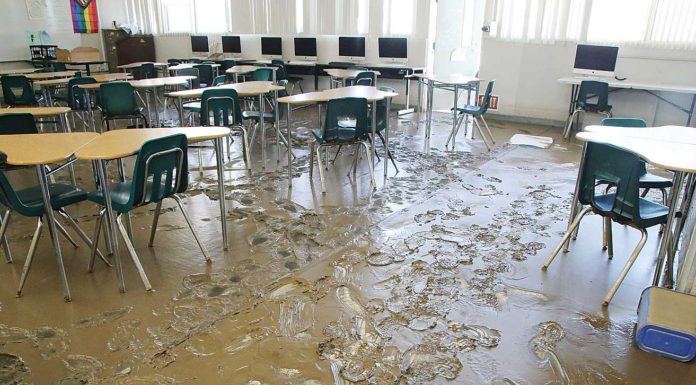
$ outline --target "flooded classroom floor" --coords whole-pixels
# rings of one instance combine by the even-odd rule
[[[436,115],[430,153],[423,152],[423,123],[417,128],[413,116],[392,120],[392,147],[399,170],[390,165],[388,180],[383,180],[384,155],[377,165],[377,190],[372,193],[366,159],[360,160],[356,178],[345,176],[352,167],[353,151],[345,148],[327,168],[327,194],[322,196],[317,167],[313,181],[309,177],[309,129],[317,126],[314,108],[295,112],[295,172],[292,190],[288,189],[283,148],[279,167],[270,133],[267,169],[262,170],[259,144],[252,149],[253,173],[243,172],[238,139],[233,146],[237,155],[226,164],[225,198],[230,250],[222,250],[215,157],[210,147],[200,149],[203,173],[199,173],[199,148],[189,148],[190,187],[183,201],[214,261],[207,265],[174,201],[165,201],[154,247],[147,247],[155,205],[140,208],[133,213],[134,244],[155,291],[146,293],[133,264],[122,247],[127,293],[119,294],[115,271],[98,261],[94,273],[87,273],[89,250],[85,245],[77,248],[61,239],[73,301],[64,302],[50,239],[45,231],[21,299],[14,297],[36,220],[15,216],[8,230],[15,263],[0,265],[0,384],[243,384],[341,385],[347,384],[696,384],[695,365],[675,362],[637,350],[632,340],[639,294],[651,282],[659,237],[656,230],[608,309],[600,304],[639,238],[638,231],[614,224],[615,259],[609,260],[602,248],[602,223],[595,215],[585,220],[569,254],[561,254],[545,273],[540,267],[566,227],[581,145],[560,140],[560,129],[489,120],[498,144],[488,153],[480,139],[458,138],[455,152],[443,150],[451,125],[448,114]],[[515,133],[550,136],[556,141],[549,149],[512,146],[506,142]],[[91,234],[99,208],[84,202],[69,210]],[[90,163],[76,164],[80,186],[94,187]],[[32,169],[14,178],[17,183],[34,183]]]

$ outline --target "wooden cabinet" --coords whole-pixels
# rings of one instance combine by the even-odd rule
[[[107,60],[111,72],[119,71],[116,66],[136,62],[150,61],[152,62],[156,61],[154,38],[150,35],[129,35],[125,32],[121,30],[110,30],[104,29],[103,34]]]

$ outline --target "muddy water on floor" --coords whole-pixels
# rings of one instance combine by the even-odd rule
[[[276,192],[285,175],[282,171],[249,175],[234,173],[224,192],[229,207],[226,216],[235,246],[225,255],[232,260],[206,269],[192,261],[170,268],[164,260],[145,269],[155,277],[159,268],[165,282],[148,300],[106,301],[108,305],[80,310],[72,323],[52,325],[50,317],[23,323],[21,316],[8,317],[8,300],[3,296],[0,323],[0,383],[121,384],[481,384],[585,384],[662,383],[667,377],[684,384],[695,374],[672,362],[658,361],[660,373],[649,371],[655,357],[643,355],[630,345],[632,318],[593,312],[565,296],[544,289],[537,267],[564,227],[575,172],[572,164],[563,164],[573,153],[560,146],[544,152],[500,146],[493,153],[432,151],[427,155],[418,151],[419,139],[407,127],[393,140],[401,171],[383,187],[348,204],[308,204],[305,199],[289,199]],[[192,184],[190,206],[195,205],[202,225],[217,232],[217,179],[207,173]],[[158,236],[163,248],[176,255],[180,237],[188,237],[182,222],[166,223]],[[133,220],[147,237],[152,210],[141,210]],[[345,174],[352,152],[343,149],[336,162],[337,174]],[[296,172],[298,179],[308,172],[308,156],[299,151]],[[301,129],[297,145],[304,145],[309,135]],[[94,219],[89,213],[80,217],[89,226]],[[492,124],[493,128],[507,133],[512,128]],[[60,310],[69,305],[54,302],[51,308]],[[98,295],[119,296],[109,290]],[[169,207],[163,218],[175,215]],[[145,260],[148,249],[138,248]]]

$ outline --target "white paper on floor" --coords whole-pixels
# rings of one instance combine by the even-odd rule
[[[510,143],[516,145],[543,148],[545,149],[550,147],[553,143],[553,138],[550,137],[536,136],[520,134],[514,134],[510,140]]]

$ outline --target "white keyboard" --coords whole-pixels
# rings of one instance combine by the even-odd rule
[[[289,61],[287,64],[303,66],[316,66],[317,62],[311,61]]]

